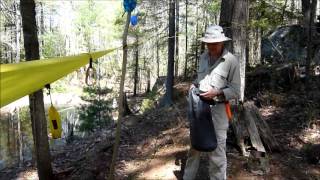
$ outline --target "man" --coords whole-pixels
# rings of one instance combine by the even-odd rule
[[[207,50],[201,55],[198,70],[198,76],[196,81],[199,85],[199,90],[205,92],[199,95],[204,99],[209,100],[215,99],[216,103],[211,108],[212,119],[216,134],[218,146],[215,150],[207,153],[209,160],[209,174],[211,180],[225,180],[226,178],[227,161],[226,154],[226,143],[228,124],[228,117],[226,111],[225,103],[223,102],[233,99],[238,99],[240,94],[240,74],[239,63],[236,57],[224,48],[224,41],[232,40],[224,35],[222,27],[216,25],[212,25],[207,28],[205,36],[199,39],[207,45]],[[200,158],[200,152],[192,148],[190,148],[183,178],[185,180],[194,179],[198,169]],[[193,84],[191,88],[195,87]]]

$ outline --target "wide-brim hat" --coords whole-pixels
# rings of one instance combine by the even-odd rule
[[[200,38],[199,40],[204,42],[207,43],[211,43],[222,42],[232,40],[231,38],[225,36],[223,32],[223,28],[221,26],[215,25],[210,25],[206,30],[204,37]]]

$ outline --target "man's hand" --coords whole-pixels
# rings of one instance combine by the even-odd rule
[[[212,87],[210,87],[210,88],[207,92],[200,94],[201,97],[206,100],[211,100],[215,97],[219,95],[221,95],[224,93],[220,90],[216,89]]]

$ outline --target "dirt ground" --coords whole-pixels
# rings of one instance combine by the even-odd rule
[[[320,180],[320,165],[308,163],[302,149],[308,143],[316,144],[320,142],[320,117],[319,112],[306,107],[305,101],[311,98],[315,101],[320,102],[319,92],[316,88],[311,94],[318,93],[319,96],[305,97],[304,92],[300,90],[292,91],[288,93],[266,93],[257,95],[254,99],[257,103],[264,120],[268,123],[274,135],[283,148],[283,152],[267,152],[269,170],[268,174],[253,170],[248,167],[249,159],[241,155],[233,140],[232,131],[228,133],[227,147],[228,169],[228,179],[251,180],[269,179]],[[181,179],[186,161],[189,147],[189,127],[186,116],[186,100],[185,95],[189,86],[189,83],[181,83],[176,86],[180,98],[173,107],[154,109],[142,115],[133,115],[126,117],[123,121],[119,156],[116,168],[116,179],[143,179],[152,180],[156,179],[167,180]],[[112,153],[112,146],[114,139],[114,130],[102,130],[84,138],[78,138],[60,149],[53,150],[53,168],[56,179],[75,179],[79,180],[94,179],[104,179],[107,175]],[[37,179],[36,170],[31,167],[19,169],[10,169],[0,172],[0,179]],[[207,167],[208,162],[205,153],[201,159],[196,179],[201,180],[209,179]],[[305,119],[312,114],[312,122],[305,123]],[[319,104],[309,103],[314,105],[317,109]]]

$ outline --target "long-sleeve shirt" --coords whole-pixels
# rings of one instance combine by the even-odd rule
[[[221,57],[214,61],[209,55],[206,50],[200,57],[198,72],[197,83],[199,83],[199,89],[202,91],[208,91],[209,87],[217,88],[223,91],[226,100],[235,99],[239,99],[240,95],[240,68],[238,60],[235,56],[225,49],[222,54]]]

